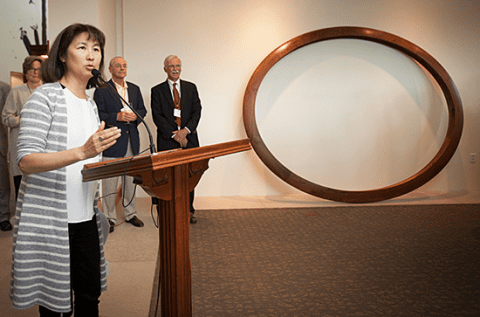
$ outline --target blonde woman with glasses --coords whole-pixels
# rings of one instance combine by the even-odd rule
[[[9,169],[11,177],[13,177],[15,186],[16,197],[18,196],[18,192],[22,177],[22,174],[16,163],[17,146],[17,142],[20,126],[20,114],[24,105],[34,90],[42,84],[41,68],[42,60],[39,56],[27,56],[23,63],[23,73],[26,79],[26,83],[20,85],[13,88],[9,93],[2,112],[2,122],[9,130]]]

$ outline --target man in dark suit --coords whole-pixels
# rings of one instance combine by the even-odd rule
[[[105,121],[107,128],[115,126],[121,129],[121,135],[115,144],[103,152],[103,160],[105,161],[117,158],[128,157],[139,154],[140,142],[139,135],[137,127],[141,122],[140,118],[118,97],[114,90],[118,92],[122,98],[132,106],[142,118],[146,116],[146,112],[142,95],[139,87],[133,83],[125,81],[127,73],[127,62],[121,57],[115,57],[110,61],[109,70],[112,75],[112,79],[108,83],[111,87],[106,86],[95,89],[94,98],[98,108],[100,120]],[[110,232],[113,232],[117,220],[115,208],[116,194],[119,179],[123,180],[123,176],[104,179],[102,182],[102,194],[104,198],[102,200],[103,210],[110,223]],[[123,199],[125,220],[133,225],[137,227],[143,227],[144,223],[138,218],[135,208],[134,186],[132,177],[127,176],[123,185],[124,195]]]
[[[157,147],[159,151],[169,150],[177,148],[190,148],[199,147],[199,142],[197,132],[197,128],[201,115],[201,104],[196,85],[188,81],[180,80],[181,66],[181,61],[176,55],[169,55],[164,62],[164,70],[167,74],[168,79],[164,82],[155,86],[151,90],[151,106],[153,119],[157,127]],[[194,215],[195,210],[193,206],[194,190],[190,194],[190,223],[196,223],[196,219]]]

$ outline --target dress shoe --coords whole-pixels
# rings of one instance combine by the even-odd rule
[[[3,231],[8,231],[12,230],[12,226],[9,220],[4,220],[6,221],[0,222],[0,229]]]
[[[144,225],[144,223],[136,216],[135,216],[129,220],[126,221],[137,227],[143,227]]]
[[[197,221],[193,214],[190,214],[190,223],[193,224],[197,223]]]
[[[113,232],[115,227],[115,223],[113,221],[109,220],[110,230],[109,228],[109,233],[112,233]]]

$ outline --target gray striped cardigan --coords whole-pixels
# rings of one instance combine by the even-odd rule
[[[18,197],[15,217],[10,295],[14,307],[18,309],[27,309],[37,304],[57,312],[67,312],[71,310],[71,300],[69,242],[66,191],[66,167],[52,171],[28,175],[23,177]],[[36,89],[25,105],[21,113],[21,124],[18,142],[17,163],[25,156],[32,153],[55,152],[67,149],[67,107],[63,90],[59,83],[44,84]],[[101,273],[102,291],[106,291],[106,269],[103,245],[104,239],[101,223],[103,215],[98,208],[98,184],[93,207],[96,215],[98,224],[101,256]],[[89,101],[97,116],[97,123],[99,124],[97,108],[93,101]]]

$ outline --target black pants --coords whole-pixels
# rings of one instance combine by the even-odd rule
[[[190,212],[193,216],[195,212],[194,206],[193,208],[194,194],[194,190],[193,190],[189,193],[190,195]]]
[[[15,187],[16,199],[18,198],[18,194],[20,185],[21,184],[22,176],[23,175],[17,175],[19,176],[14,176],[13,178]]]
[[[73,224],[69,224],[70,254],[71,278],[71,284],[74,297],[74,307],[75,317],[94,317],[99,316],[99,312],[98,305],[101,292],[100,269],[100,250],[96,217],[95,215],[91,221]],[[63,314],[52,311],[44,307],[40,306],[40,317],[72,316],[72,312]]]

